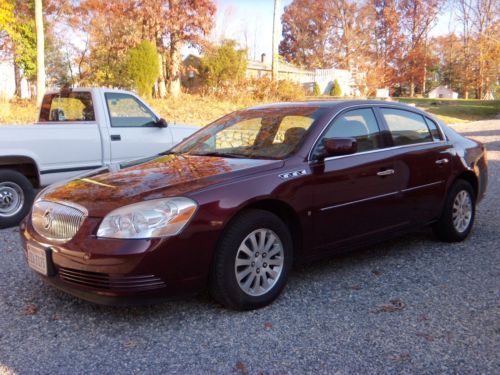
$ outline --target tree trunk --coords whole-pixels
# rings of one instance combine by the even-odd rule
[[[278,46],[280,38],[279,33],[279,28],[281,24],[279,17],[279,11],[281,0],[275,0],[274,3],[273,31],[272,44],[272,80],[278,80],[278,71],[279,57]]]
[[[180,43],[177,41],[172,41],[170,49],[171,63],[170,89],[170,95],[177,98],[180,94],[181,89],[180,72],[181,55],[180,50]]]
[[[413,79],[412,77],[410,84],[410,97],[414,97],[415,93],[415,84]]]
[[[37,51],[37,105],[41,105],[45,90],[46,79],[45,74],[44,47],[44,32],[42,6],[42,0],[35,0],[35,17],[36,29]]]
[[[158,88],[157,97],[162,99],[166,97],[166,86],[165,67],[164,56],[162,52],[159,52],[159,56],[158,54],[159,59],[160,71],[160,76],[158,80],[158,85],[157,83]]]
[[[18,65],[16,59],[17,61],[17,56],[15,50],[14,51],[14,57],[13,61],[14,71],[15,91],[14,95],[18,98],[21,98],[21,73]]]

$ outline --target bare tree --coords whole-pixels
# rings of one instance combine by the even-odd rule
[[[272,51],[272,79],[277,81],[278,77],[278,73],[279,55],[278,57],[279,36],[280,32],[279,31],[280,25],[279,8],[280,10],[281,0],[275,0],[274,3],[273,27],[273,35],[272,44],[273,42]]]

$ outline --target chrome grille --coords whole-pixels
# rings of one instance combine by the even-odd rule
[[[153,275],[127,275],[129,276],[111,274],[85,271],[62,267],[59,267],[59,278],[69,283],[76,284],[91,288],[111,290],[114,291],[146,291],[165,287],[165,283],[158,277]]]
[[[48,201],[39,201],[34,204],[32,211],[32,224],[37,233],[43,237],[52,241],[61,243],[71,240],[78,231],[87,215],[87,211],[83,207]]]

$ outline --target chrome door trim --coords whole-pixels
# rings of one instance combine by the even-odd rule
[[[377,199],[386,197],[391,196],[397,195],[400,193],[398,191],[375,196],[370,197],[354,201],[339,204],[331,206],[328,206],[320,209],[320,211],[326,211],[332,209],[351,205],[359,203]]]
[[[445,182],[444,180],[439,180],[441,181],[438,181],[422,185],[416,186],[411,188],[403,189],[401,192],[405,193],[408,192],[424,188],[436,185],[441,184]]]

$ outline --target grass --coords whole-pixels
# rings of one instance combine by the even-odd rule
[[[448,99],[409,98],[399,98],[398,100],[403,103],[414,104],[418,107],[435,115],[446,123],[459,123],[489,119],[493,119],[500,114],[500,100],[488,101],[469,99],[471,100],[459,99],[454,100]]]
[[[211,97],[184,94],[177,98],[157,99],[146,100],[157,113],[171,123],[181,123],[197,125],[205,125],[226,114],[235,110],[258,104],[261,102],[247,98],[241,98],[237,100],[221,100]],[[495,118],[500,112],[500,100],[492,101],[468,100],[427,99],[415,98],[399,98],[399,102],[411,103],[435,115],[447,123],[454,123],[467,122]],[[0,101],[0,123],[21,124],[32,123],[36,121],[38,113],[35,103],[31,101]],[[322,100],[330,97],[321,97]]]

